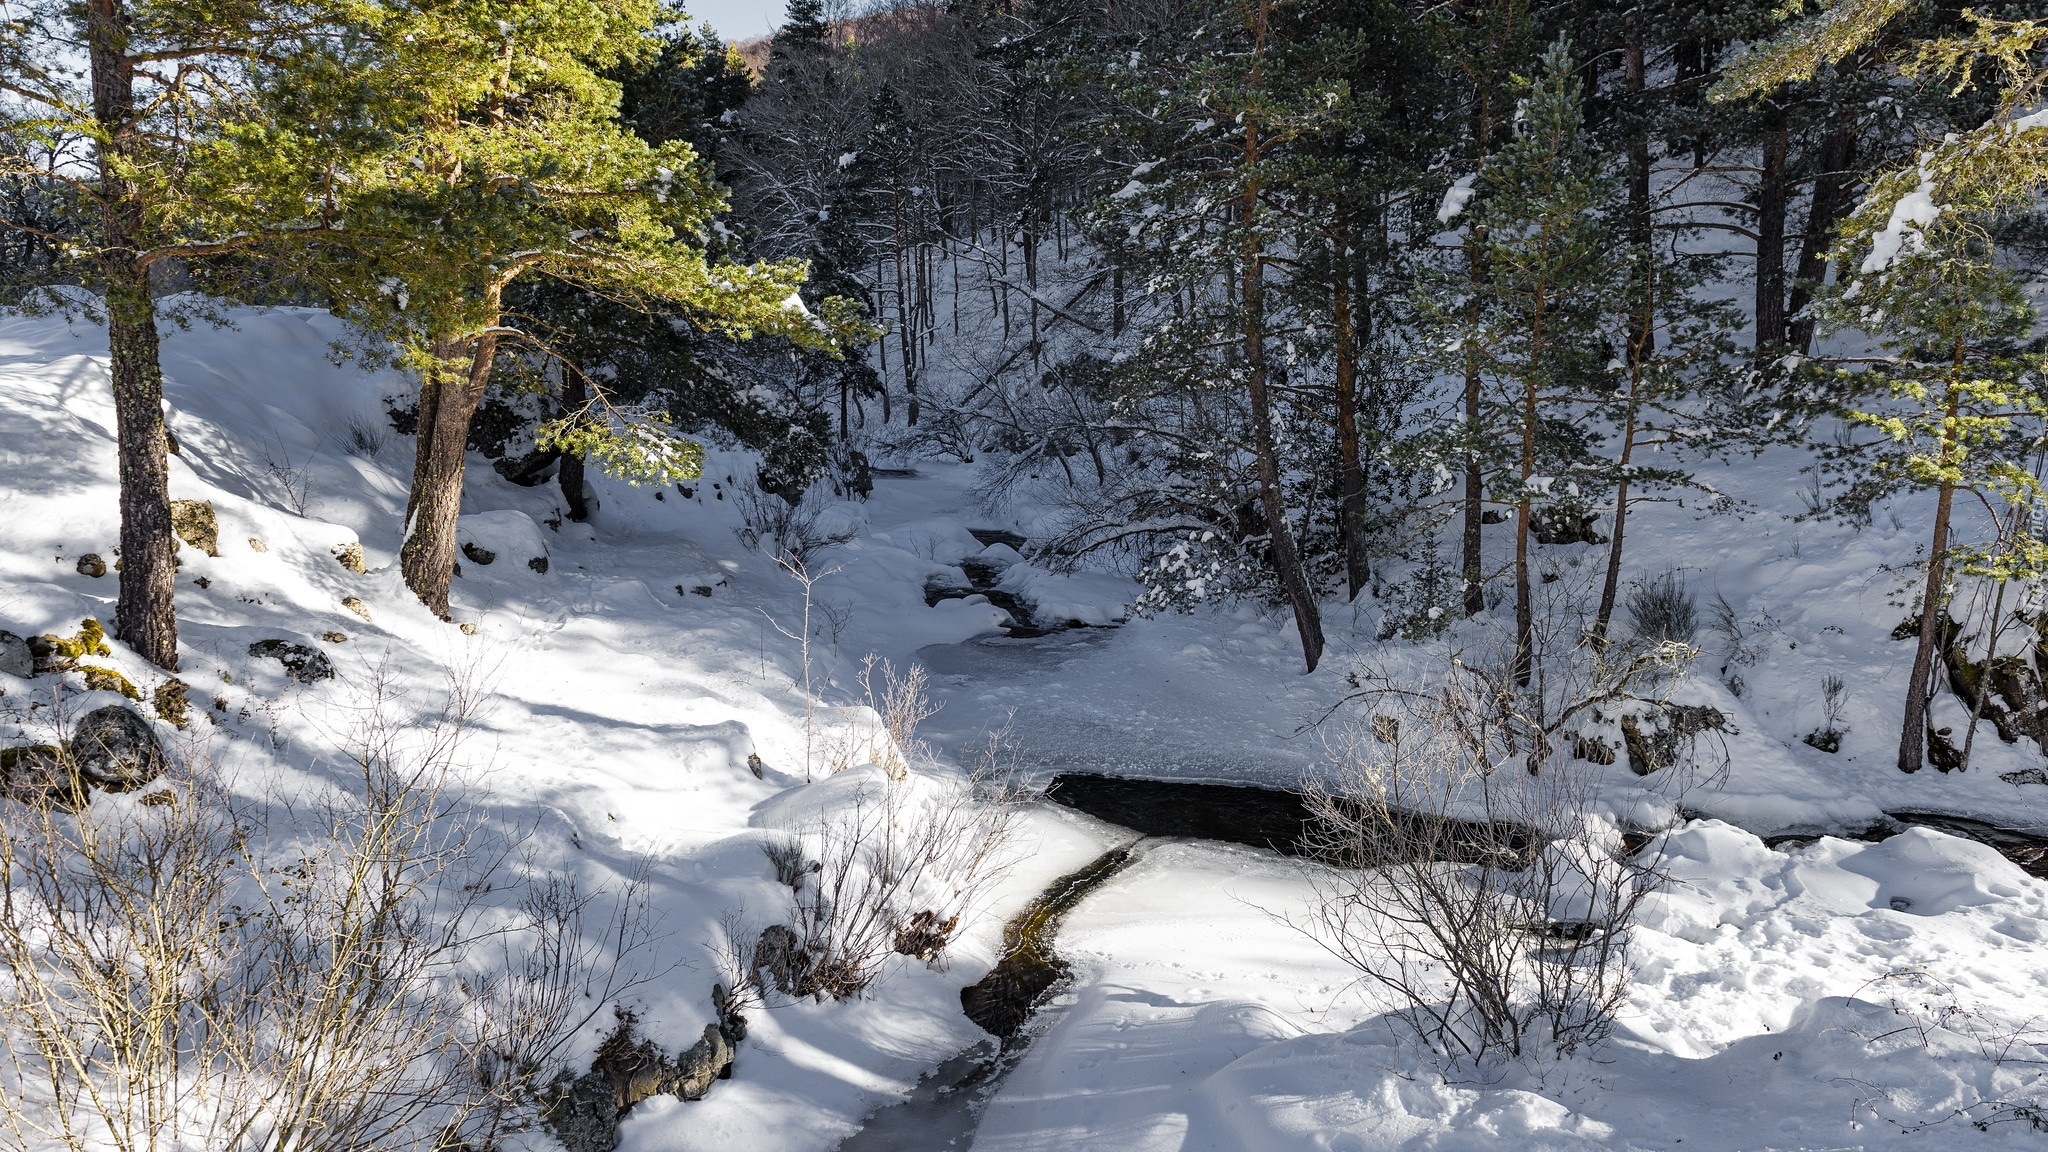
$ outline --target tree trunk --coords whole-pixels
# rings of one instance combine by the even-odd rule
[[[1941,631],[1939,613],[1945,613],[1940,594],[1944,581],[1949,527],[1955,486],[1946,482],[1940,485],[1925,587],[1922,600],[1918,642],[1905,701],[1898,765],[1901,772],[1914,773],[1923,766],[1927,742],[1929,692],[1935,657]],[[1947,469],[1955,451],[1955,427],[1960,397],[1952,385],[1947,395],[1945,428],[1940,456],[1941,465]]]
[[[1334,230],[1331,296],[1335,366],[1335,409],[1339,456],[1339,520],[1349,599],[1356,600],[1370,580],[1365,537],[1366,497],[1358,424],[1357,351],[1352,310],[1348,228],[1340,221]]]
[[[1255,178],[1248,176],[1242,193],[1240,226],[1246,230],[1241,257],[1241,295],[1243,348],[1261,502],[1267,525],[1272,562],[1293,610],[1308,672],[1316,670],[1325,644],[1316,598],[1303,570],[1290,529],[1280,483],[1276,443],[1272,425],[1264,344],[1266,335],[1263,302],[1264,257],[1256,231],[1260,188]],[[1244,155],[1247,169],[1255,172],[1262,158],[1262,140],[1257,121],[1246,117]]]
[[[1625,418],[1621,451],[1618,458],[1621,474],[1617,485],[1609,551],[1601,595],[1592,634],[1596,642],[1604,642],[1607,637],[1618,594],[1618,582],[1622,559],[1625,524],[1629,500],[1628,468],[1631,462],[1636,426],[1636,381],[1632,372],[1626,420]]]
[[[1790,142],[1783,109],[1773,105],[1767,120],[1768,128],[1763,147],[1763,165],[1757,191],[1756,274],[1754,304],[1755,326],[1754,348],[1760,358],[1786,343],[1785,234],[1788,184],[1787,163]]]
[[[1824,138],[1817,161],[1812,197],[1788,308],[1791,351],[1802,354],[1809,352],[1816,327],[1816,319],[1805,313],[1826,273],[1827,253],[1835,228],[1854,205],[1850,195],[1855,177],[1850,169],[1854,162],[1856,142],[1852,124],[1837,123]]]
[[[458,529],[469,427],[489,380],[497,337],[487,334],[471,341],[471,362],[466,376],[441,372],[438,382],[422,389],[422,435],[409,504],[407,535],[400,556],[402,573],[408,587],[437,615],[449,619],[448,589],[456,561]],[[434,393],[431,425],[426,423],[430,393]]]
[[[125,55],[129,21],[121,0],[88,0],[86,18],[94,118],[104,138],[96,149],[101,236],[100,269],[106,280],[111,378],[115,404],[120,516],[120,574],[114,634],[152,664],[171,671],[178,668],[174,591],[177,543],[171,521],[159,341],[148,269],[138,248],[145,213],[140,191],[126,173],[139,148],[133,93],[133,62]]]
[[[1514,565],[1516,593],[1516,646],[1513,669],[1515,683],[1521,687],[1529,687],[1533,678],[1533,592],[1529,570],[1530,523],[1533,505],[1529,483],[1535,473],[1537,440],[1539,432],[1537,380],[1534,361],[1543,345],[1544,297],[1538,290],[1530,340],[1532,362],[1523,383],[1521,434]]]
[[[565,450],[561,455],[558,474],[558,485],[566,505],[568,518],[573,521],[582,522],[588,520],[589,510],[585,495],[585,464],[582,456]],[[582,410],[588,398],[583,377],[574,371],[565,371],[562,390],[564,407],[572,413]],[[842,437],[844,433],[844,414],[842,409]]]
[[[1468,347],[1466,351],[1462,401],[1467,442],[1462,514],[1461,562],[1464,610],[1468,618],[1484,610],[1482,539],[1484,477],[1479,452],[1481,409],[1481,378],[1477,351]],[[1468,268],[1472,301],[1468,308],[1468,326],[1476,329],[1483,272],[1479,246],[1483,243],[1482,230],[1475,224],[1467,240]]]

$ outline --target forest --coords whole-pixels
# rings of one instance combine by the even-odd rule
[[[5,1149],[931,1149],[1431,1147],[1902,1147],[1936,1129],[2004,1149],[2048,1129],[2041,919],[2048,904],[2048,126],[2048,19],[2023,0],[800,0],[768,38],[730,43],[669,0],[0,0],[0,1106]]]

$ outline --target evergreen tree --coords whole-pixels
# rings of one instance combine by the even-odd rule
[[[289,93],[337,77],[328,54],[347,6],[325,0],[279,0],[258,4],[196,5],[179,0],[34,0],[11,6],[0,28],[0,129],[15,145],[0,154],[0,173],[55,181],[77,196],[76,211],[54,218],[0,218],[0,228],[38,233],[68,258],[63,269],[101,290],[108,332],[120,479],[120,571],[115,634],[153,664],[170,670],[179,666],[173,592],[177,541],[172,530],[153,270],[167,263],[251,250],[333,230],[345,218],[343,189],[330,182],[339,119],[293,116]],[[92,169],[83,175],[24,166],[27,157],[60,153],[80,140],[91,142]],[[356,92],[344,82],[330,87],[331,108],[349,107]]]
[[[366,64],[405,127],[383,149],[355,209],[359,225],[380,239],[354,245],[357,260],[340,265],[328,283],[345,314],[394,342],[421,380],[417,451],[401,564],[408,586],[435,612],[446,615],[469,425],[487,387],[500,343],[536,343],[534,334],[506,323],[505,291],[522,276],[555,277],[648,310],[675,310],[706,330],[737,337],[773,332],[807,344],[829,344],[828,328],[796,301],[802,265],[712,263],[701,240],[723,200],[688,144],[649,145],[618,121],[620,86],[608,73],[659,51],[653,0],[625,2],[520,0],[486,10],[454,2],[380,11]],[[544,427],[542,440],[567,451],[602,458],[636,478],[663,480],[693,475],[697,449],[642,412],[611,408]]]
[[[1533,672],[1534,607],[1530,571],[1532,519],[1540,504],[1570,495],[1576,484],[1567,471],[1583,459],[1574,428],[1589,393],[1605,386],[1608,351],[1602,327],[1627,276],[1626,248],[1617,242],[1609,215],[1612,192],[1609,166],[1595,150],[1583,122],[1581,91],[1569,51],[1562,39],[1546,50],[1535,78],[1520,83],[1512,139],[1490,156],[1474,187],[1472,230],[1485,273],[1470,298],[1441,300],[1435,307],[1455,335],[1453,346],[1460,362],[1473,363],[1495,386],[1475,421],[1467,407],[1465,437],[1500,464],[1492,498],[1515,506],[1515,681],[1526,687]]]
[[[1833,326],[1875,335],[1890,354],[1840,382],[1861,389],[1880,387],[1900,405],[1855,415],[1882,431],[1887,439],[1875,465],[1880,481],[1931,488],[1936,498],[1915,652],[1904,708],[1897,766],[1908,773],[1923,766],[1928,744],[1928,701],[1941,629],[1957,493],[1997,494],[2012,503],[2031,500],[2036,487],[2032,474],[1998,451],[2019,421],[2043,415],[2040,358],[2020,356],[2015,343],[2032,333],[2032,307],[2013,270],[1998,252],[1999,225],[2014,213],[2029,209],[2048,182],[2048,112],[2037,110],[2048,83],[2048,25],[1971,13],[1969,34],[1924,41],[1896,64],[1908,77],[1948,82],[1953,93],[1969,88],[1987,71],[1996,90],[1995,111],[1982,125],[1931,145],[1915,162],[1882,175],[1843,227],[1834,259],[1847,273],[1822,305]],[[1728,99],[1799,80],[1875,41],[1910,6],[1903,0],[1843,0],[1823,19],[1799,24],[1743,59],[1720,91]]]

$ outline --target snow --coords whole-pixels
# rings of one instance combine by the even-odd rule
[[[1465,210],[1476,192],[1475,185],[1477,173],[1458,178],[1446,191],[1436,215],[1440,224],[1448,225]]]
[[[974,1148],[1007,1150],[1578,1149],[1792,1149],[2035,1146],[2021,1111],[2040,1097],[2033,1021],[2048,1016],[2048,889],[1985,847],[1922,827],[1873,844],[1831,837],[1908,807],[2048,829],[2048,788],[1998,779],[2042,762],[2039,751],[1979,733],[1970,773],[1901,775],[1890,766],[1907,663],[1891,634],[1928,516],[1919,496],[1877,505],[1868,525],[1794,519],[1799,453],[1783,447],[1702,473],[1751,512],[1707,514],[1699,497],[1643,506],[1630,522],[1630,579],[1677,569],[1701,600],[1725,599],[1740,636],[1701,629],[1702,656],[1674,694],[1730,714],[1726,770],[1681,792],[1619,765],[1595,778],[1608,817],[1662,823],[1666,882],[1634,931],[1629,996],[1611,1044],[1551,1062],[1439,1069],[1352,972],[1293,926],[1310,910],[1302,863],[1235,847],[1160,840],[1070,914],[1058,942],[1076,973],[988,1104]],[[465,559],[451,599],[468,636],[415,603],[395,569],[412,441],[387,430],[385,400],[408,390],[398,374],[328,359],[344,330],[324,313],[284,308],[232,310],[234,326],[165,332],[172,495],[215,504],[221,556],[184,549],[177,590],[185,678],[204,721],[167,736],[187,755],[214,756],[255,794],[287,798],[346,779],[334,731],[382,674],[423,705],[455,674],[484,685],[469,799],[496,824],[526,832],[536,866],[597,887],[644,873],[664,935],[646,960],[665,975],[633,996],[649,1033],[674,1050],[703,1030],[730,916],[756,934],[787,901],[760,848],[771,836],[846,807],[875,769],[806,781],[800,588],[772,559],[741,546],[730,486],[755,466],[747,453],[711,446],[701,482],[655,493],[592,476],[600,510],[588,525],[565,520],[553,488],[518,489],[471,460],[459,538],[498,555],[490,566]],[[967,752],[1009,724],[1029,779],[1075,770],[1288,786],[1329,760],[1316,719],[1342,701],[1358,668],[1416,677],[1443,649],[1375,638],[1382,609],[1369,598],[1324,606],[1331,647],[1321,670],[1303,677],[1289,619],[1262,605],[1218,604],[1191,615],[1131,619],[1138,584],[1113,569],[1051,572],[1025,548],[980,544],[969,528],[1043,533],[1044,513],[1021,492],[1000,517],[972,503],[976,467],[919,461],[917,476],[881,478],[870,502],[826,507],[824,523],[860,533],[816,556],[809,651],[821,725],[866,723],[853,674],[867,652],[927,666],[941,710],[923,729],[938,754],[913,780],[921,796],[957,787]],[[731,1079],[694,1104],[661,1097],[637,1107],[621,1131],[624,1152],[828,1150],[925,1072],[986,1037],[960,1014],[958,994],[995,962],[1001,922],[1047,882],[1131,837],[1057,808],[1025,812],[1012,868],[940,969],[903,960],[863,999],[756,1011]],[[111,618],[115,579],[77,574],[81,554],[115,558],[113,421],[102,331],[49,318],[0,318],[0,626],[26,636]],[[1002,612],[978,596],[925,605],[925,581],[985,562],[1041,620],[1089,624],[1029,641],[1001,635]],[[0,736],[35,738],[54,680],[0,677]],[[336,680],[299,686],[247,647],[267,637],[315,645],[337,664]],[[1605,556],[1585,546],[1543,546],[1536,562],[1554,589],[1585,587]],[[1839,754],[1801,742],[1823,723],[1822,675],[1848,682]],[[118,647],[108,662],[148,691],[164,677]],[[372,450],[338,434],[355,423],[386,431]],[[1441,643],[1476,643],[1498,606]],[[1759,837],[1784,831],[1820,837],[1780,852]],[[370,571],[352,573],[334,555],[359,543]]]
[[[1920,181],[1913,190],[1902,195],[1894,204],[1886,227],[1871,236],[1871,250],[1862,263],[1860,271],[1866,275],[1882,272],[1890,267],[1901,254],[1915,254],[1925,249],[1924,229],[1932,224],[1942,209],[1933,199],[1933,179],[1929,170],[1930,154],[1922,154],[1919,169]]]

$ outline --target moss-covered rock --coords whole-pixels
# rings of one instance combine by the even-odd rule
[[[357,574],[365,574],[367,570],[363,549],[359,542],[350,542],[332,549],[332,554],[342,567]]]
[[[152,695],[152,703],[157,717],[181,729],[186,727],[189,717],[189,685],[179,679],[173,678],[163,682],[156,687]]]
[[[218,557],[218,525],[215,510],[210,501],[188,500],[171,500],[171,517],[173,530],[180,540],[198,549],[209,556]]]
[[[81,670],[87,687],[90,691],[114,691],[130,699],[138,701],[142,700],[142,693],[125,675],[114,669],[97,666],[83,666]]]
[[[33,670],[36,674],[74,670],[77,666],[77,660],[87,656],[111,656],[111,650],[106,641],[103,628],[95,618],[86,618],[75,636],[67,638],[54,634],[47,634],[27,640],[33,658]]]
[[[96,553],[88,553],[78,558],[75,564],[75,570],[81,575],[91,578],[100,578],[106,576],[107,566],[102,556]]]

